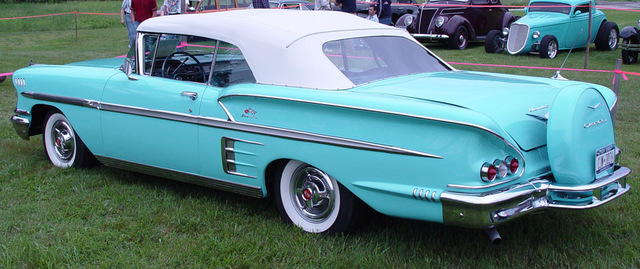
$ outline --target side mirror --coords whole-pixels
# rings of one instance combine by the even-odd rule
[[[574,14],[574,16],[576,16],[582,13],[581,10],[576,10]]]
[[[124,72],[127,77],[131,80],[138,80],[138,78],[132,76],[133,64],[133,60],[132,62],[131,58],[125,58],[125,60],[123,64],[120,69],[121,70]]]
[[[528,13],[529,11],[529,7],[525,7],[524,9],[525,13]]]

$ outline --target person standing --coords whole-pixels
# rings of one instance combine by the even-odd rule
[[[330,3],[330,1],[328,0],[316,0],[315,3],[315,10],[331,10]]]
[[[391,0],[378,0],[378,8],[379,6],[378,16],[379,22],[382,24],[393,26],[393,24],[391,18]]]
[[[356,1],[354,0],[335,0],[336,5],[340,7],[342,12],[350,13],[355,15],[356,13]]]
[[[269,9],[270,7],[269,1],[267,0],[252,0],[253,8],[264,8]]]
[[[134,22],[136,30],[140,23],[156,15],[157,5],[155,0],[131,0],[131,8],[130,6],[131,12],[132,22]]]
[[[367,15],[366,19],[369,20],[376,22],[379,22],[379,20],[377,16],[377,6],[375,5],[370,5],[368,9],[368,17]]]
[[[129,40],[129,48],[132,46],[135,39],[136,31],[136,29],[132,20],[131,15],[131,10],[130,8],[131,4],[131,0],[123,0],[121,7],[120,16],[121,14],[121,24],[125,25],[126,24]]]

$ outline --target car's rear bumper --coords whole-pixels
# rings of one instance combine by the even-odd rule
[[[631,172],[630,168],[617,166],[613,174],[586,185],[578,186],[561,186],[548,179],[537,178],[523,184],[514,185],[504,189],[486,193],[444,192],[440,197],[443,207],[443,221],[447,224],[475,228],[489,228],[527,214],[548,208],[577,209],[587,209],[599,206],[615,199],[628,191],[630,187],[626,182],[626,176]]]
[[[22,139],[29,140],[29,126],[30,124],[28,119],[21,117],[17,115],[13,115],[10,119],[13,124],[14,128],[17,133]]]

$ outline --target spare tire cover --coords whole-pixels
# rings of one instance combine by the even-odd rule
[[[579,185],[591,183],[598,177],[612,172],[613,167],[596,175],[595,166],[595,157],[598,150],[614,144],[614,130],[609,107],[599,91],[583,86],[574,85],[563,89],[555,98],[550,109],[547,130],[547,146],[549,160],[552,172],[557,182],[566,185]]]

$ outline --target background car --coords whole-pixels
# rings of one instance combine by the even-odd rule
[[[314,3],[302,0],[280,0],[276,1],[269,1],[270,7],[270,8],[277,9],[283,9],[304,10],[312,10],[316,9]],[[248,9],[253,9],[253,4],[249,5]]]
[[[465,49],[470,41],[483,41],[491,30],[497,30],[501,31],[515,21],[516,17],[505,8],[501,6],[500,0],[429,0],[424,6],[423,4],[415,15],[403,15],[396,24],[396,27],[404,28],[417,39],[423,42],[448,42],[449,46],[455,49]]]
[[[638,53],[640,50],[640,29],[632,26],[626,26],[621,30],[620,35],[622,41],[620,45],[621,51],[621,57],[624,64],[630,64],[634,63],[638,61]],[[640,19],[638,22],[638,27],[640,27]]]
[[[24,139],[41,134],[46,157],[58,168],[87,167],[96,159],[104,165],[192,183],[258,198],[273,197],[283,220],[311,233],[341,234],[357,228],[369,208],[386,215],[495,231],[496,226],[544,209],[589,209],[613,201],[631,189],[625,180],[631,169],[617,165],[616,157],[621,151],[616,145],[611,111],[617,104],[616,94],[606,87],[572,81],[455,70],[404,31],[340,12],[291,11],[264,9],[153,17],[140,24],[134,47],[126,58],[99,59],[67,64],[63,66],[38,64],[15,71],[12,77],[18,100],[11,120],[18,135]]]
[[[392,16],[392,23],[395,24],[400,17],[406,14],[416,14],[419,8],[419,5],[416,0],[392,0],[391,8]],[[377,5],[378,1],[372,0],[366,0],[364,1],[356,1],[356,13],[361,17],[368,17],[368,8],[372,5]],[[336,11],[340,11],[340,7],[335,5],[334,1],[331,1],[332,9]]]
[[[605,14],[596,8],[593,0],[531,0],[526,10],[527,14],[512,24],[508,32],[492,31],[488,36],[485,43],[485,50],[489,53],[502,52],[505,47],[509,54],[524,54],[529,53],[538,54],[542,58],[555,58],[560,50],[565,50],[582,47],[595,43],[597,50],[614,50],[618,48],[619,30],[616,23],[607,21]],[[589,16],[590,8],[592,13],[591,40],[588,40],[589,34]]]

